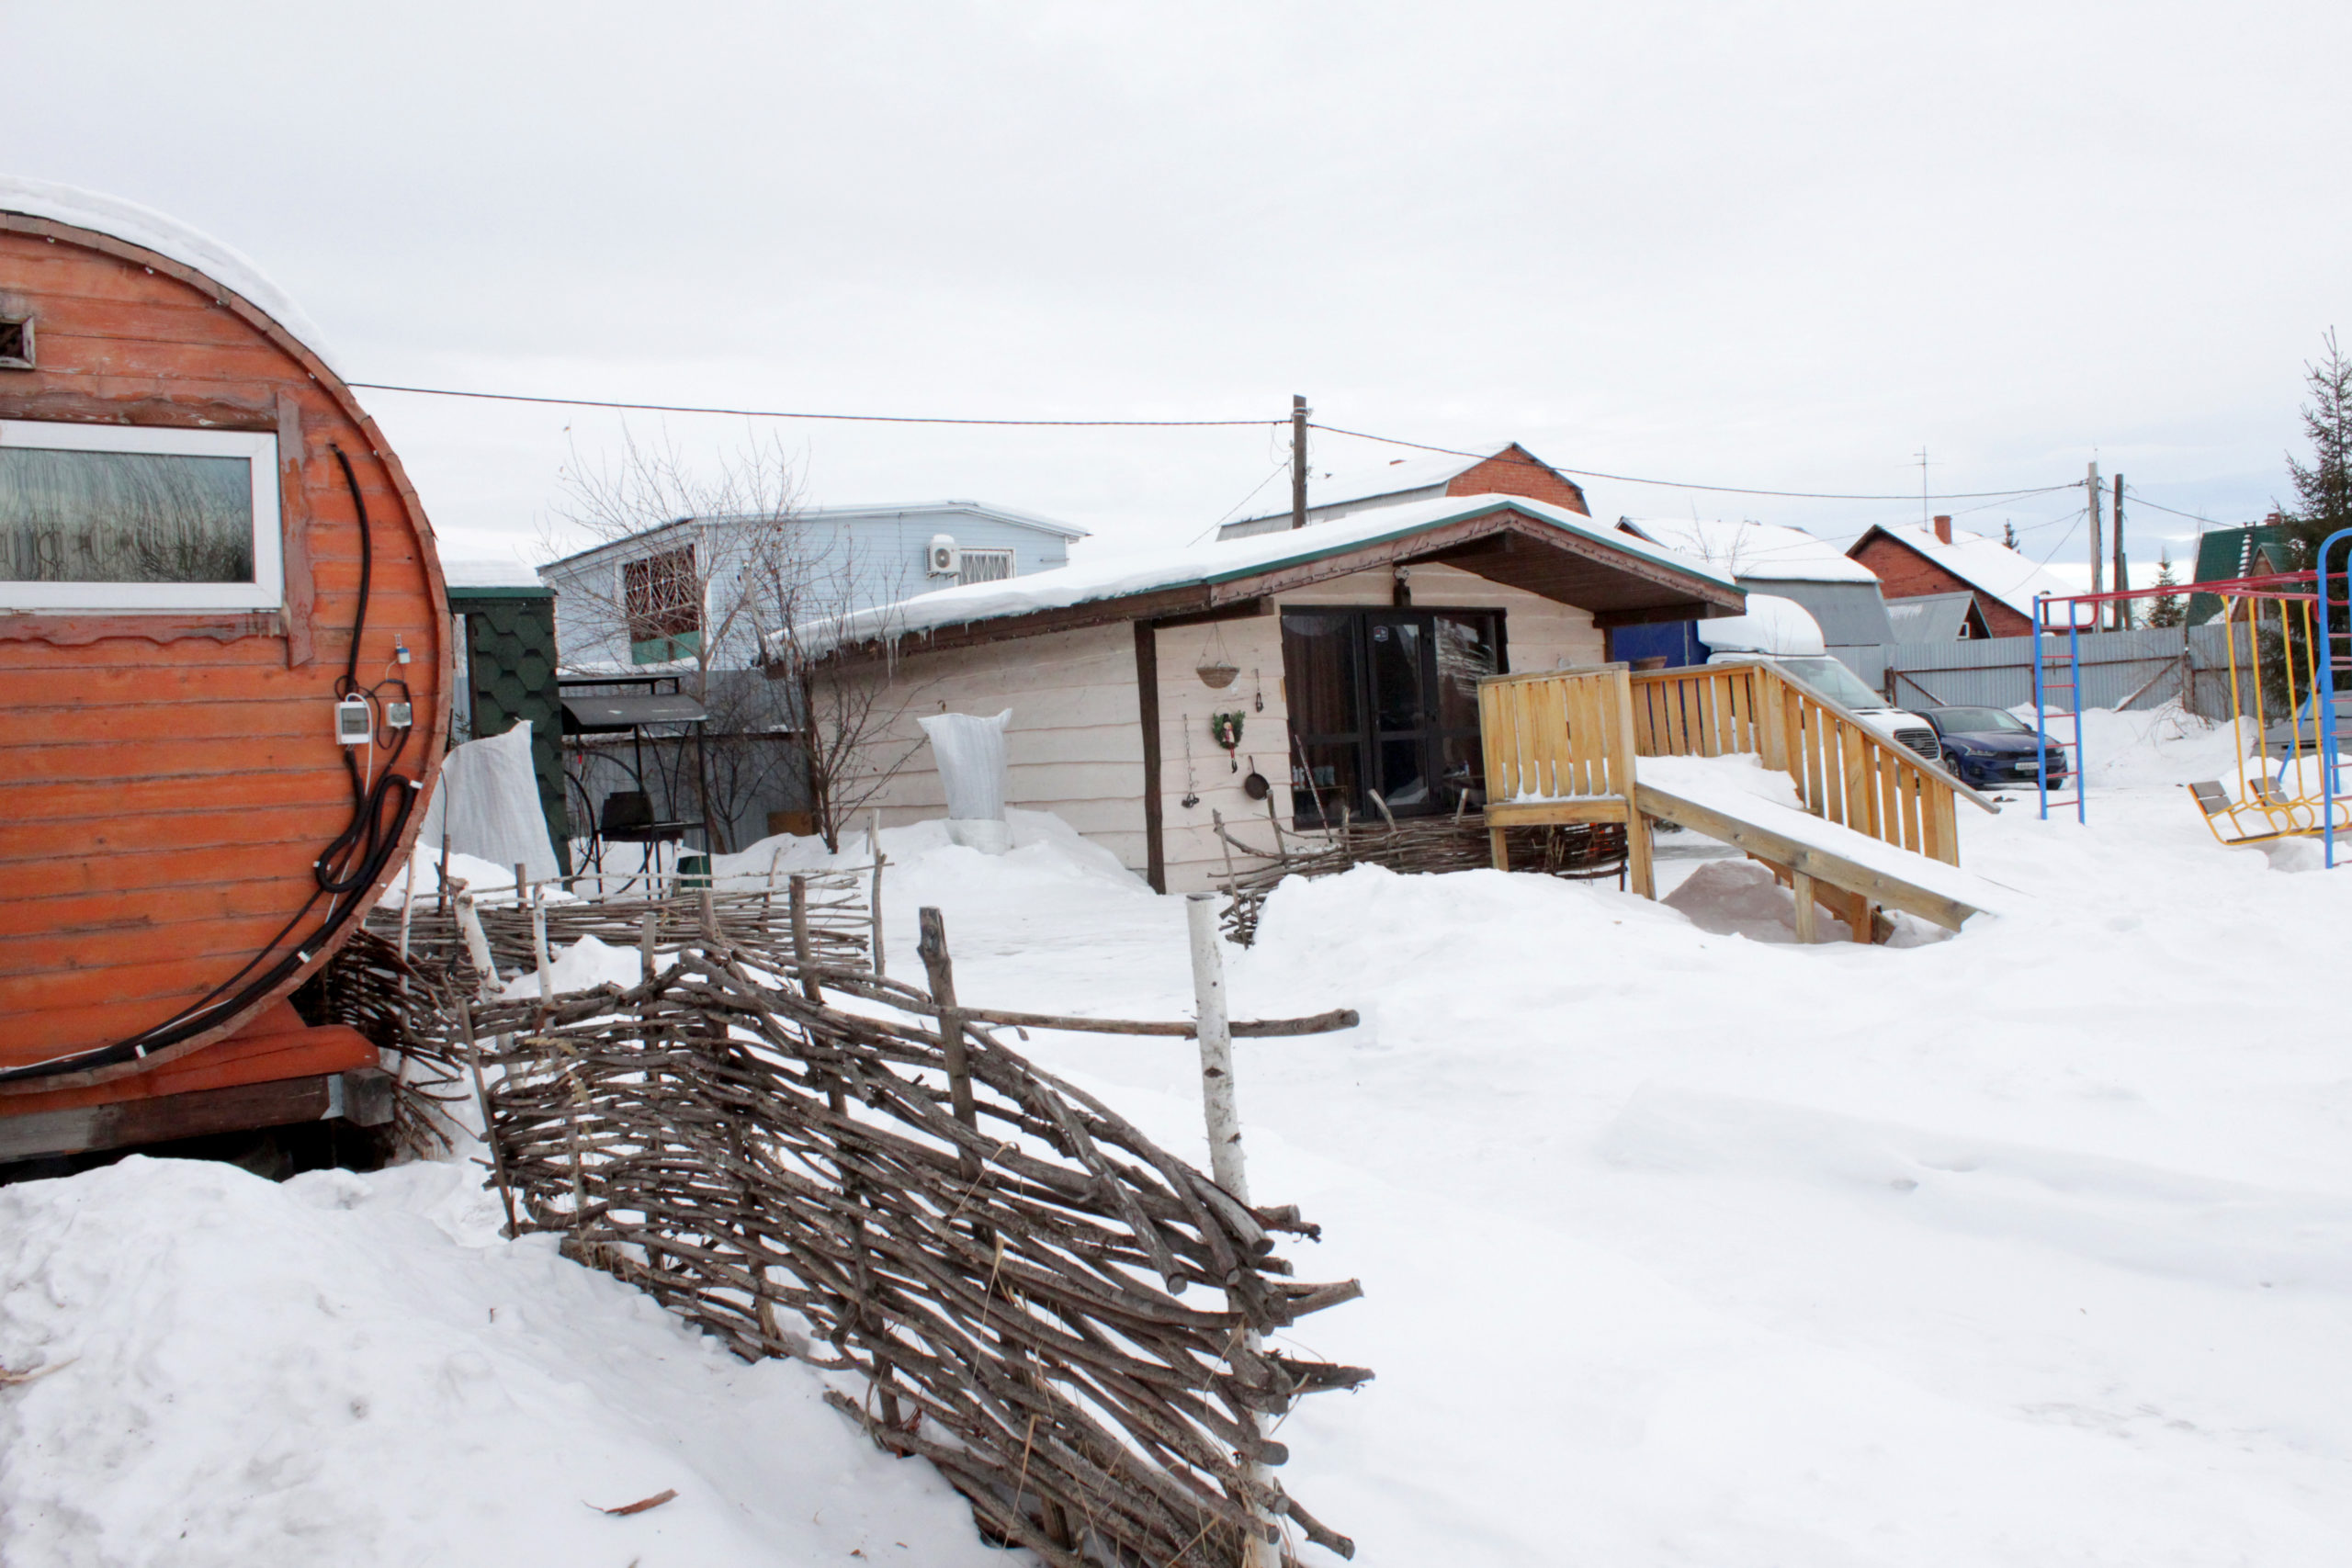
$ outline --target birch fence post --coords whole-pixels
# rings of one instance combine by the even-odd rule
[[[1212,1177],[1245,1210],[1250,1201],[1234,1079],[1230,1026],[1213,892],[1188,894],[1186,909],[1195,996],[1202,1085]],[[1282,1555],[1270,1516],[1252,1499],[1250,1508],[1259,1526],[1246,1539],[1246,1554],[1241,1568],[1281,1568]],[[1246,1477],[1261,1495],[1274,1484],[1259,1451],[1263,1434],[1262,1417],[1254,1409],[1247,1412],[1244,1426],[1250,1451],[1245,1461]],[[1243,1329],[1242,1336],[1251,1364],[1260,1361],[1261,1341],[1255,1329]]]
[[[544,890],[543,886],[534,886],[531,896],[531,933],[541,1002],[551,1002],[554,996]]]
[[[887,975],[884,947],[882,900],[882,880],[885,859],[880,841],[881,821],[879,811],[876,807],[870,814],[869,839],[873,860],[869,902],[871,967],[876,977]]]

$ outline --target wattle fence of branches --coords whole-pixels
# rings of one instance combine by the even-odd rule
[[[854,1379],[861,1392],[827,1396],[889,1452],[930,1459],[969,1501],[986,1531],[1058,1567],[1217,1568],[1293,1559],[1300,1538],[1348,1557],[1353,1544],[1315,1518],[1269,1473],[1287,1451],[1261,1433],[1306,1393],[1361,1384],[1371,1372],[1264,1348],[1261,1338],[1361,1292],[1355,1283],[1298,1284],[1274,1237],[1317,1235],[1292,1208],[1247,1206],[1086,1092],[1037,1068],[952,1002],[854,967],[797,963],[747,959],[718,937],[673,951],[649,981],[552,1000],[459,1006],[457,1056],[479,1086],[495,1174],[517,1230],[561,1231],[570,1254],[634,1282],[750,1358],[784,1354]],[[1235,1029],[1235,1032],[1303,1032],[1328,1021]],[[1127,1031],[1183,1035],[1184,1025],[1134,1025]]]

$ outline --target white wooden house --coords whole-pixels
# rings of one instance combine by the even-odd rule
[[[596,671],[693,664],[703,636],[741,604],[710,663],[713,669],[748,669],[755,662],[763,604],[742,588],[744,519],[715,516],[681,518],[567,556],[537,569],[539,580],[556,592],[559,654],[567,671]],[[897,600],[941,586],[1024,577],[1067,565],[1069,544],[1089,536],[1087,529],[976,500],[804,508],[791,514],[789,550],[796,558],[804,615],[831,615]]]
[[[897,768],[876,796],[888,826],[944,815],[944,795],[915,720],[922,714],[1009,710],[1010,806],[1054,812],[1167,892],[1209,886],[1226,863],[1211,813],[1245,824],[1276,810],[1286,827],[1317,828],[1345,807],[1363,815],[1376,789],[1397,817],[1443,812],[1483,785],[1476,689],[1482,675],[1599,663],[1608,626],[1739,614],[1745,598],[1728,573],[1545,501],[1516,495],[1439,495],[1310,526],[922,594],[803,630],[802,648],[831,647],[811,680],[887,684],[883,725],[861,751],[873,773]],[[1230,758],[1215,739],[1218,715],[1238,715],[1241,729]],[[1253,772],[1272,785],[1262,802],[1244,789]]]

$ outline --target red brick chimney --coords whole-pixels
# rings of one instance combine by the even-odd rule
[[[1938,515],[1933,518],[1933,530],[1939,542],[1948,545],[1952,544],[1951,515]]]

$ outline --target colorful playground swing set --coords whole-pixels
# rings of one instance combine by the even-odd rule
[[[2352,659],[2337,646],[2352,640],[2352,528],[2333,534],[2323,543],[2314,570],[2194,585],[2222,599],[2232,713],[2252,717],[2262,760],[2252,764],[2240,746],[2234,795],[2218,779],[2188,785],[2216,840],[2227,846],[2252,845],[2290,837],[2321,837],[2327,867],[2335,866],[2337,832],[2352,829],[2352,790],[2341,775],[2347,762],[2338,740],[2337,672],[2352,669]],[[2078,822],[2086,820],[2086,782],[2082,733],[2082,634],[2098,630],[2106,606],[2179,593],[2177,587],[2036,597],[2038,651],[2034,671],[2040,816],[2046,820],[2052,806],[2074,806]],[[2073,740],[2054,743],[2074,752],[2071,795],[2052,792],[2047,773],[2050,720],[2071,717]],[[2287,742],[2275,774],[2267,764],[2269,670],[2286,699]],[[2264,633],[2276,636],[2266,654]],[[2063,635],[2064,652],[2052,646]]]

